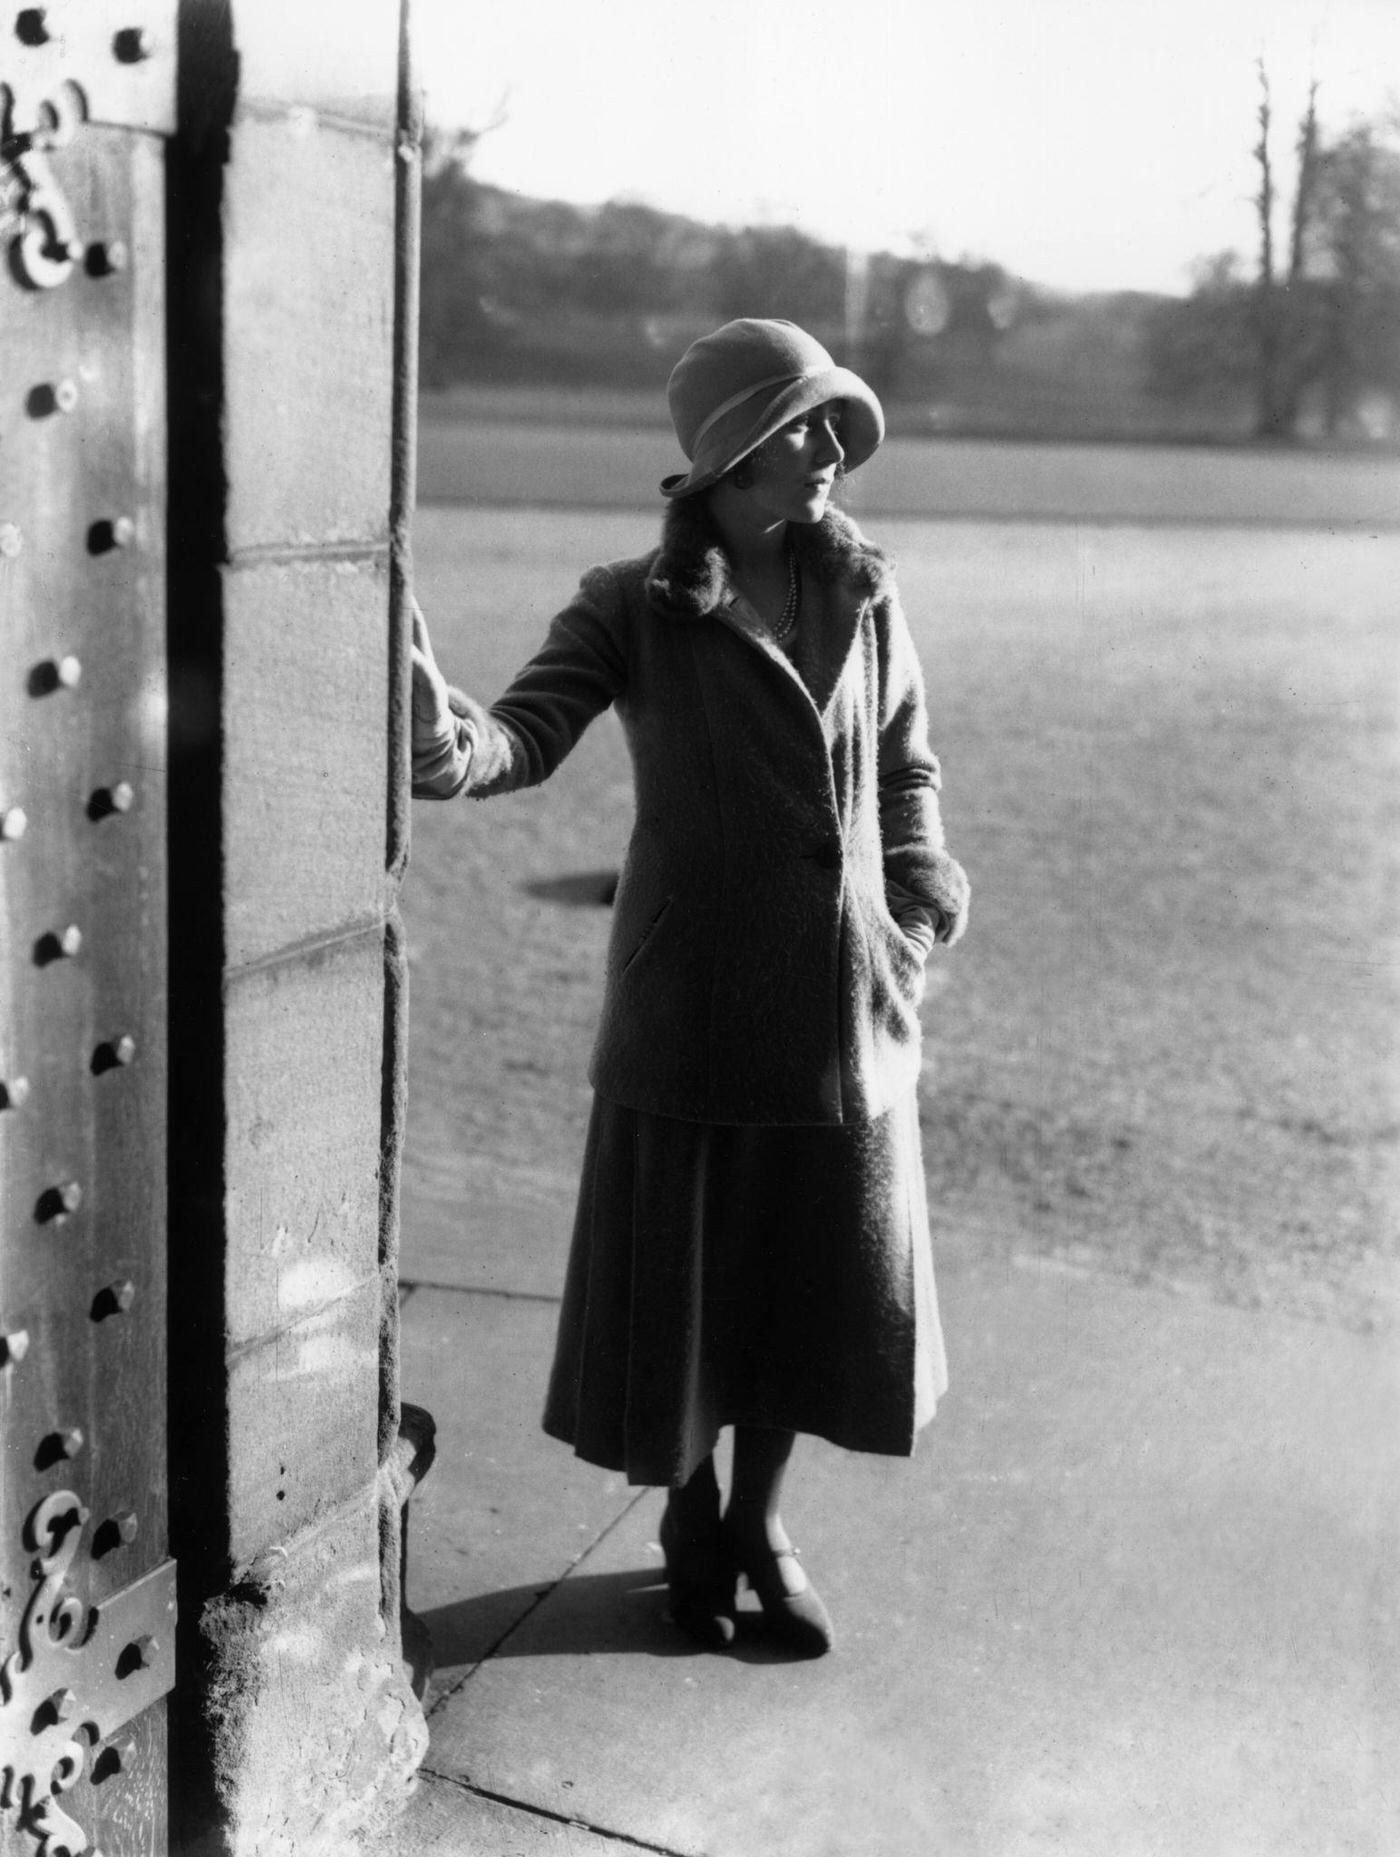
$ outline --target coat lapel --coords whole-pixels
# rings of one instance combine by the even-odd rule
[[[732,592],[722,599],[713,614],[714,619],[722,623],[776,664],[805,692],[806,686],[794,663],[777,643],[744,597]]]
[[[807,635],[800,643],[797,654],[804,685],[820,717],[825,721],[846,669],[867,599],[806,571],[804,566],[803,606],[800,623]]]

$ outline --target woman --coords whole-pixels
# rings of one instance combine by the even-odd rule
[[[746,1576],[770,1630],[801,1655],[828,1650],[833,1627],[781,1523],[780,1492],[796,1433],[812,1433],[851,1449],[907,1455],[947,1382],[929,1244],[916,1106],[924,963],[935,944],[956,942],[967,920],[967,878],[944,848],[921,676],[887,561],[829,501],[840,474],[869,458],[883,438],[882,409],[868,386],[792,323],[743,318],[692,344],[671,375],[669,405],[690,470],[661,484],[669,503],[660,546],[643,557],[590,569],[535,656],[489,711],[445,684],[415,613],[414,793],[485,797],[548,778],[596,714],[615,705],[633,758],[637,816],[616,899],[601,1021],[590,1074],[595,1096],[544,1426],[587,1460],[670,1490],[661,1529],[673,1621],[706,1645],[732,1641],[737,1577]],[[712,1453],[722,1426],[734,1426],[732,1485],[724,1513]]]

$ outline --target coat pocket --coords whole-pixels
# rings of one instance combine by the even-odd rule
[[[879,921],[887,942],[895,952],[896,963],[902,962],[922,972],[925,966],[925,956],[923,950],[906,936],[899,923],[886,905],[879,912]]]
[[[668,896],[663,902],[645,926],[635,945],[622,966],[621,973],[626,974],[644,953],[672,907],[675,896]]]
[[[881,907],[875,920],[885,952],[888,979],[894,995],[902,1008],[916,1018],[926,990],[926,962],[922,951],[906,937],[889,911]]]

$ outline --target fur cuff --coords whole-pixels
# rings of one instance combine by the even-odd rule
[[[447,691],[449,707],[452,713],[460,719],[470,722],[479,731],[489,726],[489,718],[484,707],[458,687],[449,685]]]
[[[946,946],[957,942],[965,931],[970,903],[970,883],[961,865],[946,852],[925,852],[914,857],[904,856],[900,861],[899,881],[909,890],[938,911],[943,918],[946,932],[938,937]]]
[[[463,790],[471,798],[485,798],[519,784],[516,737],[480,703],[455,686],[448,686],[449,706],[470,746],[470,766]]]

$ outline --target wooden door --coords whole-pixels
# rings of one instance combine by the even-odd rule
[[[165,1386],[166,1107],[164,141],[174,125],[175,15],[171,0],[53,0],[0,10],[0,392],[0,1384],[4,1453],[0,1547],[0,1851],[161,1853],[167,1849],[164,1697],[174,1683],[175,1565],[168,1559]]]

